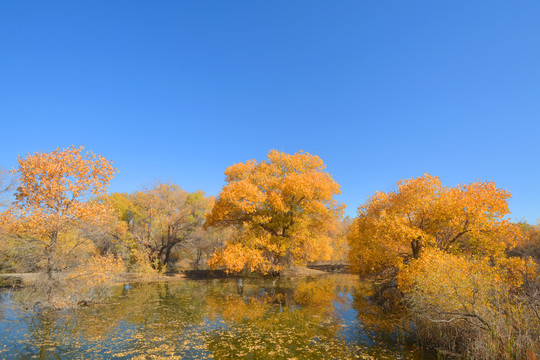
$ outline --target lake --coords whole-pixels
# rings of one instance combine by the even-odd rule
[[[415,345],[413,338],[397,328],[395,316],[382,311],[368,301],[369,287],[359,281],[356,276],[345,274],[331,274],[312,278],[282,279],[239,279],[180,280],[169,282],[129,284],[111,287],[109,298],[102,304],[55,311],[24,309],[18,299],[24,298],[24,290],[2,291],[0,307],[0,359],[356,359],[435,359],[434,354]]]

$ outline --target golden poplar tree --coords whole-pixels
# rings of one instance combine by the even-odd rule
[[[425,173],[422,177],[398,181],[396,191],[386,192],[378,192],[358,209],[358,216],[351,227],[348,238],[351,249],[349,259],[354,270],[361,274],[376,274],[389,269],[396,269],[414,259],[418,259],[426,248],[433,248],[447,253],[494,257],[503,256],[507,247],[512,245],[520,233],[519,228],[505,217],[509,214],[508,200],[511,196],[509,192],[499,188],[492,182],[475,182],[452,187],[443,186],[438,178]]]
[[[235,227],[237,235],[228,241],[227,245],[215,254],[210,261],[211,266],[226,266],[229,270],[238,271],[245,269],[264,271],[277,270],[294,265],[300,265],[310,261],[326,258],[331,254],[330,235],[342,213],[343,207],[333,197],[340,193],[339,186],[325,170],[325,165],[319,157],[301,151],[293,155],[273,150],[268,153],[266,161],[257,162],[253,160],[232,165],[225,172],[227,184],[223,188],[212,211],[206,216],[207,226],[222,227]]]
[[[18,186],[15,193],[15,200],[7,210],[0,214],[0,224],[4,232],[23,241],[32,243],[41,249],[40,267],[51,280],[56,274],[66,269],[66,257],[76,256],[74,249],[81,249],[87,240],[74,235],[84,224],[99,223],[107,218],[111,210],[106,204],[95,201],[88,201],[90,197],[99,195],[104,193],[116,170],[108,160],[91,152],[83,153],[83,147],[72,146],[66,149],[57,149],[51,152],[39,152],[18,158],[18,167],[12,171],[18,178]]]

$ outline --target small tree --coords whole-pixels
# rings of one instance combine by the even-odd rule
[[[115,193],[108,197],[109,202],[114,204],[118,218],[125,226],[126,231],[125,236],[129,238],[131,243],[136,249],[138,253],[146,253],[154,268],[160,270],[166,265],[172,262],[172,256],[177,248],[181,245],[187,245],[195,238],[202,227],[204,216],[209,200],[202,191],[190,193],[181,189],[177,184],[154,184],[156,185],[142,191],[138,191],[133,194],[121,194]]]
[[[39,249],[39,267],[51,281],[59,273],[69,268],[68,259],[76,256],[75,249],[85,246],[89,241],[75,234],[87,224],[102,222],[110,213],[110,208],[101,202],[89,201],[91,196],[96,196],[104,193],[116,170],[107,159],[89,152],[83,153],[83,147],[72,146],[66,149],[57,149],[49,153],[40,152],[18,158],[18,168],[11,170],[18,177],[19,185],[15,192],[15,200],[7,210],[0,214],[0,224],[4,231],[22,242],[31,243]]]

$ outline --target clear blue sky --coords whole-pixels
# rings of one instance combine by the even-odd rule
[[[321,156],[342,188],[340,200],[346,203],[349,216],[374,191],[392,190],[396,181],[429,173],[439,176],[447,186],[477,180],[491,180],[514,194],[510,206],[514,217],[534,222],[540,217],[540,1],[181,1],[20,1],[1,1],[0,7],[0,167],[13,168],[17,155],[80,144],[111,159],[119,170],[109,190],[131,192],[156,179],[172,181],[189,191],[200,189],[216,195],[224,183],[223,171],[230,164],[254,158],[262,160],[270,148],[292,153],[302,149]]]

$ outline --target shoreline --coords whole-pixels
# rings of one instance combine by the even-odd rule
[[[112,283],[112,285],[117,285],[135,283],[160,282],[164,282],[182,280],[196,280],[215,279],[236,278],[238,277],[247,278],[251,277],[256,278],[274,277],[289,278],[298,278],[314,276],[319,276],[334,273],[348,273],[345,271],[333,271],[330,269],[320,270],[315,267],[319,266],[310,266],[306,267],[297,267],[284,270],[277,275],[250,273],[251,274],[233,273],[228,273],[224,270],[211,270],[207,269],[201,270],[194,269],[180,270],[176,273],[156,274],[146,274],[127,272],[119,274]],[[27,284],[37,279],[39,273],[5,273],[0,275],[0,288],[14,288],[23,287]]]

